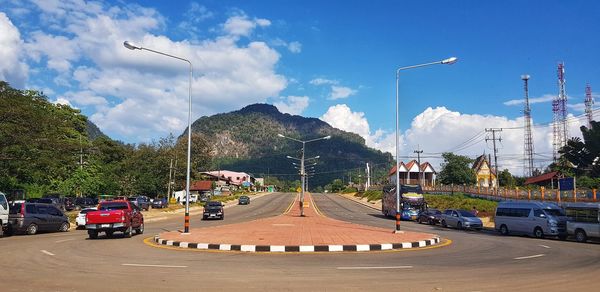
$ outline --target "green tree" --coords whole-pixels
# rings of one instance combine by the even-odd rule
[[[587,175],[591,177],[600,177],[600,122],[592,121],[590,129],[584,126],[580,128],[583,137],[583,141],[579,137],[574,137],[568,140],[567,143],[559,152],[565,163],[559,164],[557,168],[561,170],[567,170],[578,176]]]
[[[334,179],[331,183],[331,192],[339,192],[345,188],[345,187],[342,180],[340,179]]]
[[[474,171],[471,167],[473,160],[465,156],[457,155],[447,152],[442,154],[444,161],[442,164],[442,169],[438,177],[438,181],[444,184],[464,184],[471,185],[476,183],[476,176]]]
[[[516,181],[515,179],[509,171],[508,169],[505,169],[501,172],[500,173],[499,178],[500,186],[507,187],[515,187],[516,185]]]

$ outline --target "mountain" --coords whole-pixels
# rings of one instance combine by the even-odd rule
[[[107,137],[95,124],[88,119],[86,121],[86,131],[90,140],[94,140],[99,137]]]
[[[215,160],[213,167],[224,169],[249,172],[259,177],[273,176],[287,180],[295,180],[299,178],[298,172],[292,164],[293,160],[285,156],[300,157],[302,144],[277,136],[281,134],[299,140],[309,140],[330,135],[331,139],[312,142],[305,145],[305,158],[320,156],[315,167],[316,176],[308,179],[311,187],[329,183],[336,178],[345,178],[350,170],[354,173],[364,172],[365,164],[375,165],[383,169],[392,164],[392,157],[389,153],[385,153],[367,147],[363,138],[356,134],[339,130],[316,118],[310,118],[282,113],[274,106],[266,104],[253,104],[236,111],[200,118],[192,124],[192,133],[199,133],[212,143]]]

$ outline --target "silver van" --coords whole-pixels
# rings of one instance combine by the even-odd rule
[[[495,221],[495,229],[499,231],[502,235],[515,234],[521,234],[532,235],[538,238],[542,238],[546,236],[556,236],[562,239],[566,239],[567,235],[566,228],[566,223],[567,219],[565,215],[564,210],[554,203],[538,202],[526,202],[508,201],[506,202],[500,202],[496,210]]]
[[[4,193],[0,192],[0,238],[4,233],[8,228],[9,206],[8,202]]]
[[[573,235],[578,242],[586,242],[588,238],[600,238],[600,203],[568,203],[563,205],[567,216],[567,231],[568,235]]]

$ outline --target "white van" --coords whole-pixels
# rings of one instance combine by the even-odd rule
[[[495,221],[495,229],[504,235],[513,234],[521,234],[532,235],[538,238],[542,238],[546,236],[556,236],[562,239],[567,238],[566,224],[567,219],[565,215],[564,210],[554,203],[538,202],[525,202],[510,201],[506,202],[500,202],[496,210]]]
[[[586,242],[588,238],[600,238],[600,203],[568,203],[564,205],[566,215],[568,216],[567,227],[567,234],[575,237],[578,242]]]
[[[4,193],[0,192],[0,236],[3,236],[5,230],[7,230],[8,226],[9,207],[8,202]]]

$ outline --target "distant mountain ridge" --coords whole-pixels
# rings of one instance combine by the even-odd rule
[[[201,117],[192,124],[192,132],[200,133],[208,139],[213,144],[213,153],[216,158],[216,167],[238,171],[244,171],[252,173],[257,176],[266,176],[271,174],[282,179],[293,180],[298,178],[298,172],[292,164],[293,160],[285,158],[287,156],[300,157],[302,144],[277,136],[280,134],[300,140],[308,140],[330,135],[332,139],[316,141],[306,144],[306,157],[320,156],[314,171],[318,174],[311,180],[313,185],[323,185],[336,178],[342,178],[345,172],[352,169],[364,168],[366,163],[385,165],[392,161],[392,155],[367,147],[363,138],[356,134],[334,128],[325,122],[319,119],[281,113],[275,106],[267,104],[252,104],[237,111]]]

